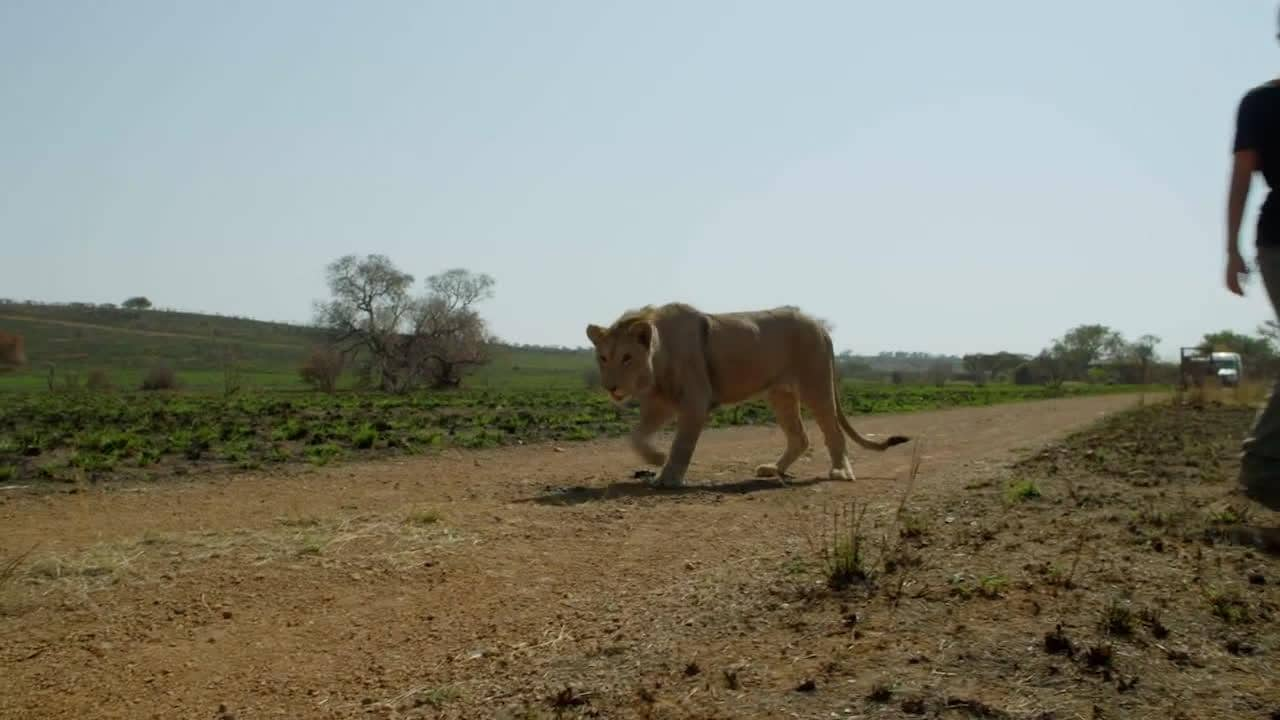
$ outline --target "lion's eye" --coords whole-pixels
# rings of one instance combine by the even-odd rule
[[[624,354],[621,361],[623,365],[625,365],[629,363],[632,357],[628,354]]]
[[[607,359],[604,355],[600,355],[598,360],[602,363],[607,363]]]

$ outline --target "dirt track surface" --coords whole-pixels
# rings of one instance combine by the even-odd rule
[[[854,452],[854,483],[829,482],[821,434],[809,427],[815,448],[788,488],[750,477],[755,465],[775,459],[784,441],[773,427],[718,430],[703,434],[684,490],[657,491],[630,477],[640,464],[621,440],[463,452],[330,468],[282,476],[243,475],[222,479],[53,495],[0,497],[0,560],[34,548],[0,615],[0,718],[498,717],[516,702],[538,703],[570,686],[560,705],[606,717],[641,717],[632,707],[637,693],[662,696],[684,672],[740,667],[744,686],[782,698],[796,696],[787,666],[798,649],[769,647],[768,574],[805,549],[816,507],[853,498],[887,511],[898,503],[913,444],[879,454]],[[1016,455],[1136,402],[1134,397],[1096,397],[902,415],[852,418],[859,431],[881,435],[900,432],[926,443],[915,495],[951,494]],[[725,717],[776,717],[778,712],[733,692],[707,701]],[[830,716],[795,709],[780,716]]]

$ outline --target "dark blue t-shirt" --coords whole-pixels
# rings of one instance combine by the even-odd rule
[[[1245,94],[1238,106],[1233,151],[1253,150],[1258,154],[1260,170],[1268,186],[1268,192],[1261,209],[1257,225],[1256,243],[1260,246],[1280,246],[1280,210],[1274,206],[1279,202],[1272,192],[1280,178],[1280,84],[1269,83],[1253,88]]]

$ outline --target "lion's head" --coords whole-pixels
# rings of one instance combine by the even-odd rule
[[[607,329],[593,324],[587,326],[586,333],[595,347],[601,383],[615,403],[622,403],[629,397],[634,398],[649,391],[654,383],[653,356],[657,343],[655,327],[646,317],[624,317]]]

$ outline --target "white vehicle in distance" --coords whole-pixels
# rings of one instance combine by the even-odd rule
[[[1240,354],[1233,352],[1223,352],[1219,351],[1211,353],[1211,365],[1216,371],[1217,377],[1223,386],[1233,387],[1239,384],[1242,373],[1242,362]]]
[[[1181,381],[1184,389],[1190,385],[1202,386],[1206,379],[1213,378],[1223,387],[1237,387],[1243,377],[1243,366],[1240,353],[1225,351],[1204,352],[1199,348],[1181,348]]]

